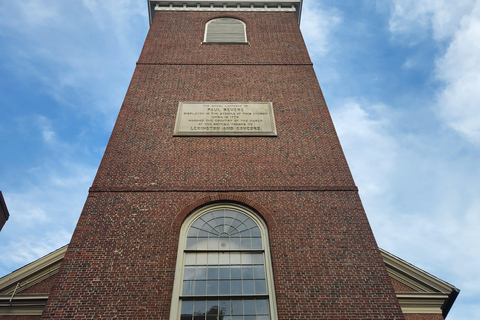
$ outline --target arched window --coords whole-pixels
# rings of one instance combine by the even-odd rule
[[[218,19],[213,19],[207,22],[206,26],[205,31],[204,43],[247,43],[246,30],[246,26],[244,22],[238,19],[230,18],[216,18]]]
[[[189,216],[182,226],[180,237],[171,313],[170,320],[268,320],[277,319],[271,266],[266,225],[256,214],[243,207],[227,204],[216,204],[202,209]]]

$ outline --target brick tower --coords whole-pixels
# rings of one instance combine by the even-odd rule
[[[42,318],[111,319],[253,320],[286,319],[404,319],[342,150],[299,29],[301,0],[263,1],[148,1],[151,26],[107,148],[44,311]]]

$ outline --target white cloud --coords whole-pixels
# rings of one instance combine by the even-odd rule
[[[48,216],[43,207],[43,203],[37,201],[41,200],[35,198],[36,202],[30,201],[33,200],[31,196],[29,197],[24,194],[9,194],[8,199],[8,206],[11,208],[15,208],[14,210],[10,209],[11,218],[8,223],[17,219],[23,222],[23,227],[33,227],[39,223],[43,223],[49,220]],[[30,195],[37,194],[41,192],[37,187],[33,187],[29,191]],[[15,216],[12,214],[15,213]]]
[[[11,28],[22,28],[25,33],[29,32],[38,28],[42,28],[46,27],[52,23],[52,21],[57,21],[61,16],[58,11],[58,7],[56,3],[51,1],[48,4],[41,0],[28,0],[26,1],[13,1],[9,3],[3,3],[2,7],[0,7],[0,25],[5,25]]]
[[[66,114],[72,123],[87,116],[91,119],[90,123],[81,123],[89,142],[98,125],[109,130],[120,106],[141,48],[148,27],[147,10],[143,1],[129,0],[82,1],[68,2],[61,0],[26,0],[22,1],[7,1],[0,6],[0,40],[1,44],[0,62],[22,85],[22,89],[33,90],[24,94],[47,96],[45,101],[54,100],[59,103],[46,106],[41,102],[29,106],[37,110],[22,110],[29,114],[15,113],[17,130],[28,143],[36,143],[34,155],[30,149],[25,151],[25,158],[31,157],[14,168],[23,168],[16,178],[2,181],[2,188],[10,213],[10,218],[0,234],[0,276],[51,251],[68,242],[83,205],[98,163],[88,164],[92,160],[88,150],[83,150],[81,137],[72,142],[72,136],[62,136],[66,132],[65,124],[58,124]],[[62,113],[53,115],[59,109]]]
[[[458,319],[475,319],[480,293],[480,278],[477,273],[480,268],[480,256],[478,246],[480,242],[480,202],[478,198],[480,191],[480,169],[478,165],[480,138],[480,79],[480,46],[478,42],[480,35],[480,1],[423,1],[395,0],[392,4],[390,27],[395,45],[408,45],[411,56],[405,56],[403,68],[408,72],[422,62],[418,58],[423,45],[437,49],[436,69],[431,71],[431,82],[423,84],[427,90],[432,87],[437,88],[429,106],[423,103],[409,108],[396,108],[369,103],[368,99],[378,101],[378,97],[359,97],[348,101],[330,103],[329,106],[345,153],[361,195],[363,204],[379,245],[404,259],[446,281],[450,282],[462,290],[461,294],[449,316]],[[431,46],[432,39],[437,46]]]
[[[46,142],[50,142],[54,140],[55,136],[55,134],[50,128],[46,127],[44,129],[43,127],[42,134],[43,138]]]
[[[51,1],[27,0],[6,2],[0,10],[0,27],[6,31],[1,36],[6,38],[13,37],[17,38],[16,42],[4,41],[4,51],[2,55],[2,63],[24,82],[40,83],[38,90],[45,92],[63,105],[70,107],[97,120],[99,113],[103,114],[111,124],[125,92],[147,29],[147,23],[145,3],[132,0],[115,1],[111,0],[98,2],[87,1],[70,3],[63,1]],[[76,12],[75,23],[68,21],[72,11]],[[143,31],[138,25],[144,26]]]
[[[459,25],[461,18],[470,12],[474,6],[476,2],[475,0],[459,0],[455,1],[445,0],[395,0],[392,4],[392,13],[390,21],[390,31],[395,35],[409,35],[410,41],[415,42],[415,38],[427,36],[431,31],[435,40],[440,40],[452,37]]]
[[[339,12],[332,9],[328,10],[322,7],[321,6],[319,1],[306,1],[302,10],[301,28],[309,53],[312,57],[325,55],[329,48],[331,41],[330,37],[333,29],[340,23],[342,19]]]
[[[357,186],[364,206],[378,240],[381,245],[383,240],[381,235],[388,234],[385,230],[391,228],[390,219],[386,218],[391,216],[395,210],[394,203],[397,195],[392,184],[392,179],[398,166],[400,145],[392,133],[392,123],[390,119],[394,118],[394,114],[390,108],[380,105],[373,105],[369,103],[360,103],[354,99],[350,99],[331,106],[332,117],[339,137]],[[397,218],[395,223],[401,223]]]
[[[127,49],[132,46],[132,33],[133,17],[137,18],[146,25],[147,20],[147,9],[145,3],[141,1],[129,0],[106,0],[102,1],[90,0],[82,0],[83,6],[93,15],[96,25],[103,31],[115,35],[116,40],[118,41],[122,48]],[[140,40],[144,40],[143,36]]]
[[[52,128],[51,123],[46,117],[42,116],[38,116],[36,117],[37,121],[37,124],[41,132],[42,137],[45,143],[50,144],[54,144],[56,140],[56,135]]]
[[[401,66],[406,69],[410,69],[414,68],[417,64],[417,63],[414,59],[410,58],[409,58],[404,62],[405,63]]]
[[[413,198],[409,199],[424,211],[402,212],[406,206],[399,205],[393,206],[394,210],[389,212],[377,212],[371,221],[380,246],[390,250],[404,259],[444,280],[452,283],[462,290],[462,299],[477,297],[480,293],[479,287],[480,281],[477,271],[480,267],[480,257],[478,253],[478,245],[480,238],[478,231],[480,224],[478,213],[480,209],[480,203],[462,192],[462,182],[467,182],[466,178],[453,184],[446,181],[435,181],[440,184],[433,190],[424,190],[418,197],[426,196],[424,201]],[[409,186],[396,184],[393,189],[401,192],[400,187],[407,188]],[[434,162],[427,162],[436,169],[444,167],[445,162],[436,167]],[[414,164],[410,163],[411,170],[416,172]],[[458,205],[458,201],[464,201],[465,205]],[[436,201],[429,200],[434,197]],[[477,187],[476,192],[480,191]],[[478,173],[474,174],[478,177]]]
[[[34,134],[39,136],[38,141],[44,142],[47,149],[46,155],[42,152],[26,155],[33,158],[28,169],[18,173],[15,179],[7,179],[2,182],[3,193],[11,216],[0,233],[0,276],[36,259],[68,243],[76,221],[79,216],[89,188],[95,174],[96,168],[86,164],[83,150],[77,150],[78,147],[60,139],[55,133],[51,121],[45,116],[33,115],[19,120],[20,125],[32,131],[25,135],[32,138]]]
[[[69,243],[71,236],[71,232],[64,230],[56,230],[54,233],[50,232],[45,233],[40,241],[36,236],[24,235],[20,238],[18,238],[11,242],[7,243],[9,250],[3,252],[0,256],[0,265],[7,267],[3,271],[0,267],[0,277],[5,275],[6,272],[11,272],[12,270],[7,268],[17,268],[29,263],[59,248],[64,245]],[[3,251],[0,245],[0,252]]]
[[[344,150],[358,186],[366,212],[379,245],[404,259],[444,280],[452,283],[462,289],[461,298],[475,300],[480,294],[480,278],[477,271],[480,267],[480,257],[478,247],[480,240],[480,200],[478,200],[480,175],[477,152],[472,151],[472,156],[458,155],[458,148],[465,151],[461,140],[455,137],[443,139],[435,136],[438,132],[427,135],[417,132],[402,133],[398,131],[396,120],[405,119],[387,106],[370,104],[366,102],[359,103],[357,98],[332,107],[332,115]],[[474,314],[470,308],[462,320]]]
[[[0,233],[0,277],[7,273],[44,255],[68,243],[86,198],[87,192],[95,173],[95,168],[76,163],[71,159],[62,158],[57,161],[47,161],[32,169],[22,175],[23,179],[20,190],[7,187],[4,191],[5,200],[11,216]]]
[[[472,13],[462,19],[461,26],[457,31],[445,55],[437,61],[437,77],[446,84],[445,88],[439,93],[437,107],[440,115],[450,126],[464,135],[471,141],[480,146],[480,97],[479,93],[480,87],[480,44],[478,40],[480,37],[480,3],[478,3]]]
[[[389,117],[385,115],[390,112],[387,106],[379,105],[370,105],[366,107],[352,100],[345,102],[340,106],[332,106],[332,115],[338,135],[340,136],[343,148],[348,151],[349,164],[353,173],[355,173],[355,179],[357,184],[362,186],[361,194],[375,197],[386,192],[385,185],[395,164],[397,144],[393,137],[388,133],[389,129]]]
[[[434,40],[446,45],[446,52],[440,54],[436,61],[436,68],[434,75],[442,84],[438,90],[435,110],[443,121],[450,127],[458,132],[469,141],[480,146],[480,97],[478,93],[480,86],[480,45],[478,40],[480,36],[480,2],[471,0],[452,1],[442,0],[415,1],[411,0],[395,0],[390,23],[390,30],[394,36],[406,36],[410,42],[419,41],[431,31]],[[406,67],[409,60],[407,58]]]

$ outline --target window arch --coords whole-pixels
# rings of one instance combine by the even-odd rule
[[[231,18],[217,18],[211,20],[206,23],[204,41],[204,43],[247,43],[246,29],[246,25],[242,20]]]
[[[201,209],[195,212],[186,219],[182,226],[180,236],[170,320],[273,320],[277,319],[267,228],[264,222],[253,212],[244,207],[230,204],[215,204]]]

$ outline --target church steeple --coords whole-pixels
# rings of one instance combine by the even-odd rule
[[[43,319],[56,318],[209,320],[344,319],[404,319],[337,136],[299,28],[301,1],[197,1],[171,2],[150,0],[148,4],[152,23],[112,134],[43,315]]]

